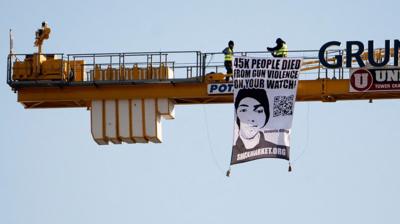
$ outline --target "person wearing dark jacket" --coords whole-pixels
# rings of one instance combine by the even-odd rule
[[[272,56],[275,57],[287,57],[288,53],[288,48],[286,42],[284,41],[280,38],[279,37],[276,41],[276,46],[272,48],[268,47],[267,48],[268,51],[271,52]]]

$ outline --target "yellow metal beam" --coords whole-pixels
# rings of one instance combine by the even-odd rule
[[[158,83],[156,84],[124,85],[92,86],[75,86],[53,87],[24,87],[18,89],[18,102],[22,103],[26,108],[52,108],[75,107],[86,107],[90,106],[90,101],[98,99],[123,99],[146,98],[167,98],[174,99],[177,104],[225,103],[229,103],[233,102],[233,98],[232,94],[222,95],[207,95],[207,83],[178,83],[174,84],[166,83]],[[334,102],[340,100],[379,99],[385,99],[400,98],[400,92],[383,92],[349,93],[349,79],[319,79],[317,80],[303,80],[299,81],[297,97],[296,101],[311,101]]]

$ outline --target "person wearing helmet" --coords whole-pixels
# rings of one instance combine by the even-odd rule
[[[227,47],[221,52],[225,54],[224,61],[224,65],[226,69],[227,72],[226,81],[229,81],[229,77],[232,76],[232,69],[233,51],[234,43],[231,39],[228,43],[228,47]]]
[[[272,48],[268,47],[267,48],[268,51],[271,52],[272,56],[275,57],[287,57],[288,53],[288,48],[286,42],[284,41],[280,38],[279,37],[276,41],[276,46]]]

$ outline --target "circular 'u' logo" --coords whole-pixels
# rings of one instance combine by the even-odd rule
[[[367,70],[365,69],[358,69],[351,74],[350,80],[350,84],[352,88],[358,91],[365,91],[369,89],[372,86],[373,80],[372,74]]]

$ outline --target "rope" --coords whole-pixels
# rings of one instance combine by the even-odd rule
[[[292,165],[294,163],[302,157],[306,151],[308,149],[310,132],[309,127],[309,123],[310,107],[310,103],[307,103],[307,107],[306,124],[306,141],[305,146],[301,152],[296,158],[291,161]]]
[[[211,56],[206,66],[207,68],[213,59],[214,55],[215,54],[211,54]]]
[[[225,170],[224,172],[217,160],[211,143],[211,140],[209,132],[208,121],[206,110],[204,105],[202,105],[203,109],[203,111],[205,122],[207,137],[208,147],[210,151],[214,164],[223,175],[225,175]]]

